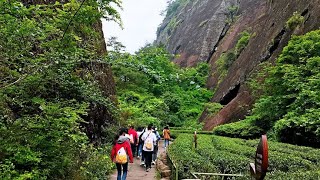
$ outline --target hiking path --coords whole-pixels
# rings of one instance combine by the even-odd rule
[[[131,164],[130,162],[129,164],[127,178],[127,180],[156,180],[157,178],[157,174],[156,165],[152,165],[152,167],[150,171],[148,172],[146,172],[145,167],[140,165],[141,160],[134,157],[134,162]],[[160,139],[159,143],[159,147],[158,156],[163,152],[165,151],[164,147],[163,146],[164,141]],[[116,180],[117,178],[117,171],[115,170],[113,174],[110,176],[111,180]]]

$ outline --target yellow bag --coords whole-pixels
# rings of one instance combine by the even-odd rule
[[[116,157],[116,163],[122,164],[126,164],[128,161],[127,153],[126,152],[124,148],[125,147],[121,147],[118,151]]]
[[[153,143],[151,141],[147,141],[149,142],[146,142],[146,146],[145,146],[147,150],[152,150]]]
[[[152,150],[153,146],[153,141],[151,137],[148,136],[152,133],[149,133],[145,141],[145,146],[147,150]]]

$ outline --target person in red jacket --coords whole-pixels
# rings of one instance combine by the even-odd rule
[[[120,135],[118,139],[112,149],[111,154],[111,158],[116,164],[118,174],[117,179],[118,180],[126,180],[128,168],[128,158],[131,164],[132,162],[133,164],[133,157],[129,141],[128,142],[128,137],[125,136],[126,132],[125,128],[120,130]],[[121,158],[121,156],[125,156],[125,159]],[[123,175],[122,173],[122,169],[123,167]]]
[[[135,156],[138,144],[138,139],[137,132],[135,130],[133,125],[131,125],[129,130],[128,133],[131,138],[132,138],[131,148],[134,158]]]

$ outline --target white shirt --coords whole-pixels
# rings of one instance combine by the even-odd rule
[[[137,131],[137,133],[138,139],[142,133],[142,131]]]
[[[144,143],[143,150],[145,151],[152,151],[154,150],[154,146],[156,143],[156,139],[157,141],[156,135],[151,131],[153,130],[149,130],[145,132],[143,133],[145,134],[143,134],[141,139],[144,141],[148,138],[148,139],[151,138],[153,142],[153,145],[151,149],[149,150],[145,147],[145,145]]]

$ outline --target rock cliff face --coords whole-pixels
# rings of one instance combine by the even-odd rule
[[[228,15],[224,15],[224,18],[218,18],[218,12],[225,12],[231,5],[222,6],[223,3],[228,4],[228,1],[205,1],[190,3],[184,7],[189,9],[182,8],[176,14],[180,17],[187,17],[188,21],[186,20],[173,30],[171,35],[168,39],[167,49],[173,53],[181,54],[181,56],[175,61],[182,66],[190,66],[208,57],[208,62],[211,66],[211,71],[208,78],[207,87],[216,91],[211,102],[218,102],[225,106],[216,116],[209,116],[205,109],[199,121],[205,122],[204,130],[210,130],[219,125],[243,119],[252,106],[254,100],[247,85],[247,82],[254,72],[258,71],[261,63],[266,61],[273,62],[287,44],[292,35],[299,35],[320,28],[320,0],[298,1],[300,0],[284,0],[280,1],[268,0],[240,0],[236,5],[238,8],[235,20],[228,26]],[[240,37],[240,32],[247,31],[252,35],[248,44],[229,67],[225,76],[221,76],[219,72],[217,62],[222,55],[234,49]],[[304,17],[304,22],[298,27],[294,29],[286,28],[286,22],[292,17],[294,12],[296,12]],[[160,29],[157,42],[164,42],[165,31],[161,31],[169,19],[165,19]],[[198,24],[210,18],[209,22],[216,22],[211,24],[210,23],[200,27]],[[204,49],[212,49],[206,54]],[[210,43],[204,40],[211,39]],[[205,18],[203,14],[207,14]],[[219,4],[219,6],[212,6]]]
[[[166,17],[158,30],[157,35],[158,37],[156,41],[157,44],[164,44],[169,52],[173,54],[180,54],[179,58],[175,59],[175,62],[182,66],[192,66],[201,61],[207,61],[219,40],[226,32],[229,27],[228,23],[226,23],[230,15],[230,7],[237,6],[237,1],[231,0],[197,0],[195,1],[190,1],[186,4],[182,3],[178,8],[177,11]]]

